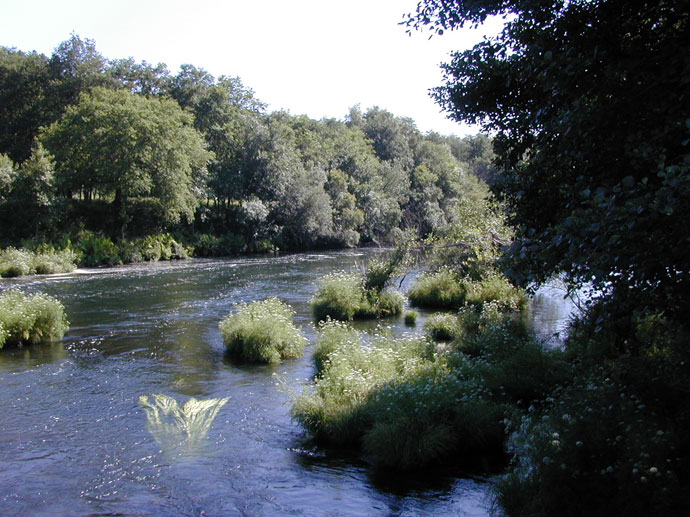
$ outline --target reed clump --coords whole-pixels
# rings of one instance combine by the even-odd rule
[[[64,307],[59,301],[45,294],[25,294],[17,290],[11,290],[0,294],[0,349],[5,345],[15,345],[34,344],[57,341],[61,339],[69,326],[66,316]]]
[[[349,321],[355,319],[372,319],[397,315],[403,312],[404,298],[399,292],[387,289],[366,288],[364,279],[358,273],[336,272],[327,275],[320,279],[316,292],[311,301],[312,310],[316,320],[320,321],[329,318],[344,321]]]
[[[25,249],[19,249],[10,247],[0,251],[0,277],[6,278],[37,274],[50,274],[72,272],[76,267],[76,263],[78,260],[78,254],[69,248],[61,250],[56,250],[49,246],[43,246],[36,251]]]
[[[262,301],[236,304],[234,312],[221,321],[219,326],[225,342],[227,354],[231,357],[242,361],[262,363],[278,363],[285,359],[293,359],[302,355],[307,340],[293,323],[294,312],[289,305],[282,302],[277,298],[273,297]]]
[[[417,279],[408,292],[408,297],[413,305],[420,307],[443,310],[456,309],[468,304],[478,306],[488,302],[498,302],[505,311],[521,311],[527,307],[528,298],[525,292],[511,284],[506,277],[496,272],[490,272],[483,274],[481,278],[477,279],[466,276],[462,276],[450,269],[445,268],[438,271],[426,274]]]

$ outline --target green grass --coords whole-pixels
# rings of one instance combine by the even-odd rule
[[[312,310],[316,320],[321,321],[329,318],[344,321],[349,321],[355,319],[373,319],[400,314],[403,310],[404,298],[400,293],[388,290],[365,289],[363,279],[356,273],[337,272],[327,275],[320,279],[316,293],[311,301]]]
[[[14,345],[33,344],[56,341],[61,339],[69,326],[63,305],[52,297],[42,294],[25,294],[16,290],[11,290],[0,294],[0,349],[5,345]]]
[[[228,355],[234,358],[248,362],[267,363],[278,363],[285,359],[291,359],[300,357],[306,344],[306,340],[295,326],[293,322],[294,313],[290,307],[276,298],[270,298],[265,300],[253,302],[249,304],[241,303],[235,306],[235,312],[227,316],[219,325],[222,334],[225,342]]]

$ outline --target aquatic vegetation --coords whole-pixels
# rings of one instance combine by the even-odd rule
[[[352,344],[359,346],[362,344],[360,333],[351,327],[346,323],[335,320],[326,319],[325,321],[320,321],[318,327],[319,333],[313,354],[313,359],[316,370],[316,375],[320,376],[328,363],[330,355],[337,350]]]
[[[219,324],[226,346],[227,353],[232,357],[249,362],[270,363],[277,363],[284,359],[291,359],[300,357],[306,344],[306,339],[296,327],[293,322],[294,311],[287,305],[274,297],[261,301],[256,301],[249,304],[243,303],[235,305],[235,312],[229,315]]]
[[[162,445],[176,446],[183,443],[190,445],[196,444],[203,440],[211,427],[220,409],[228,402],[229,398],[215,398],[203,400],[191,398],[180,408],[178,402],[172,397],[161,394],[152,394],[150,401],[148,396],[143,395],[139,397],[139,404],[145,409],[147,420],[147,427],[156,440]]]
[[[404,318],[404,322],[406,326],[415,326],[417,321],[418,316],[418,312],[417,312],[413,310],[410,310],[405,313]]]
[[[465,303],[466,295],[466,286],[458,277],[454,272],[447,268],[443,268],[437,272],[426,274],[418,278],[407,293],[408,297],[413,305],[420,307],[439,309],[445,309],[458,308]]]
[[[484,272],[479,280],[460,276],[448,268],[444,268],[436,272],[424,275],[417,279],[408,292],[408,296],[412,304],[419,307],[442,309],[459,308],[466,304],[480,305],[487,302],[495,301],[500,303],[504,310],[518,311],[527,308],[528,298],[524,291],[513,286],[506,277],[495,272]]]
[[[375,416],[373,426],[363,435],[363,449],[379,466],[403,469],[412,469],[445,462],[454,457],[468,465],[480,457],[502,457],[505,434],[503,421],[506,406],[492,400],[478,381],[470,376],[464,378],[451,371],[442,363],[437,362],[420,369],[407,378],[397,379],[382,386],[370,396],[369,409]]]
[[[396,340],[389,336],[374,336],[371,343],[366,345],[359,338],[353,339],[352,330],[342,324],[328,323],[324,331],[327,336],[320,341],[329,345],[321,345],[324,349],[319,360],[322,365],[313,385],[305,389],[294,401],[291,413],[293,417],[319,440],[336,444],[357,444],[371,424],[373,416],[366,403],[369,395],[374,389],[395,378],[404,378],[429,361],[430,344],[420,337]]]
[[[4,250],[0,251],[0,277],[15,277],[36,274],[49,274],[69,272],[75,270],[78,257],[77,253],[70,249],[56,250],[51,247],[45,246],[37,251],[33,251],[25,249],[8,248]]]
[[[430,338],[436,341],[451,341],[455,339],[459,336],[460,332],[458,319],[456,315],[449,313],[438,313],[430,316],[424,324],[424,330]]]
[[[62,338],[69,325],[65,313],[64,307],[60,302],[45,294],[25,294],[17,290],[11,290],[0,294],[0,349],[4,344],[13,345],[32,344],[56,341]]]
[[[497,273],[487,273],[479,281],[469,282],[465,282],[466,294],[466,302],[470,304],[479,305],[489,302],[497,302],[503,311],[520,311],[526,309],[528,304],[528,297],[524,290],[518,288],[511,284],[506,277]]]
[[[356,273],[337,272],[326,275],[319,280],[317,291],[311,301],[314,317],[318,320],[329,318],[346,321],[355,319],[378,318],[400,314],[404,305],[404,297],[398,292],[386,289],[381,291],[374,289],[366,289],[363,278]]]

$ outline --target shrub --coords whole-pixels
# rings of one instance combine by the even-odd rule
[[[557,393],[544,410],[531,413],[517,422],[509,443],[510,449],[515,458],[513,469],[496,484],[497,499],[510,515],[686,515],[690,506],[685,473],[687,460],[677,446],[686,429],[664,419],[654,407],[645,403],[628,384],[615,380],[609,371],[602,368],[597,372],[578,378],[572,385]]]
[[[345,321],[356,319],[377,318],[394,315],[401,313],[404,305],[404,298],[400,293],[388,290],[378,291],[374,289],[366,290],[360,276],[355,273],[338,272],[327,275],[320,279],[316,293],[311,301],[314,317],[320,321],[329,318]]]
[[[277,363],[284,359],[298,358],[302,353],[305,346],[306,340],[294,325],[293,320],[294,313],[290,307],[276,298],[270,298],[265,300],[253,302],[249,304],[241,303],[235,306],[236,311],[225,318],[219,325],[226,345],[227,353],[232,357],[250,362],[269,363]]]
[[[442,269],[437,272],[424,275],[417,279],[409,291],[408,294],[410,301],[414,306],[436,309],[445,309],[458,308],[465,303],[466,291],[466,286],[450,269]]]
[[[63,305],[52,297],[42,294],[27,295],[17,290],[11,290],[0,294],[0,349],[5,344],[17,345],[56,341],[62,338],[68,327],[67,321]]]
[[[120,249],[112,240],[104,236],[100,236],[87,231],[82,231],[77,237],[77,242],[76,246],[81,255],[80,261],[81,265],[91,267],[104,265],[109,266],[117,265],[122,263],[119,253]]]
[[[406,326],[415,326],[417,321],[418,315],[417,311],[412,310],[405,312],[404,318],[404,322]]]

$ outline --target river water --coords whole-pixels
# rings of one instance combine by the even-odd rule
[[[237,302],[277,296],[296,310],[296,322],[313,345],[315,333],[308,304],[320,276],[335,270],[351,270],[365,259],[363,252],[353,251],[275,257],[205,260],[127,266],[119,268],[79,271],[66,275],[0,281],[0,291],[13,287],[53,295],[64,303],[71,326],[62,343],[0,351],[0,515],[295,515],[324,516],[389,515],[480,516],[489,513],[488,480],[453,469],[406,476],[380,476],[361,458],[343,451],[316,449],[289,416],[290,399],[283,386],[297,387],[314,374],[309,345],[303,358],[274,366],[237,365],[226,361],[218,324]],[[560,293],[540,293],[533,311],[536,328],[546,338],[562,330],[564,320],[571,309]],[[401,318],[385,322],[398,334],[405,331]]]

